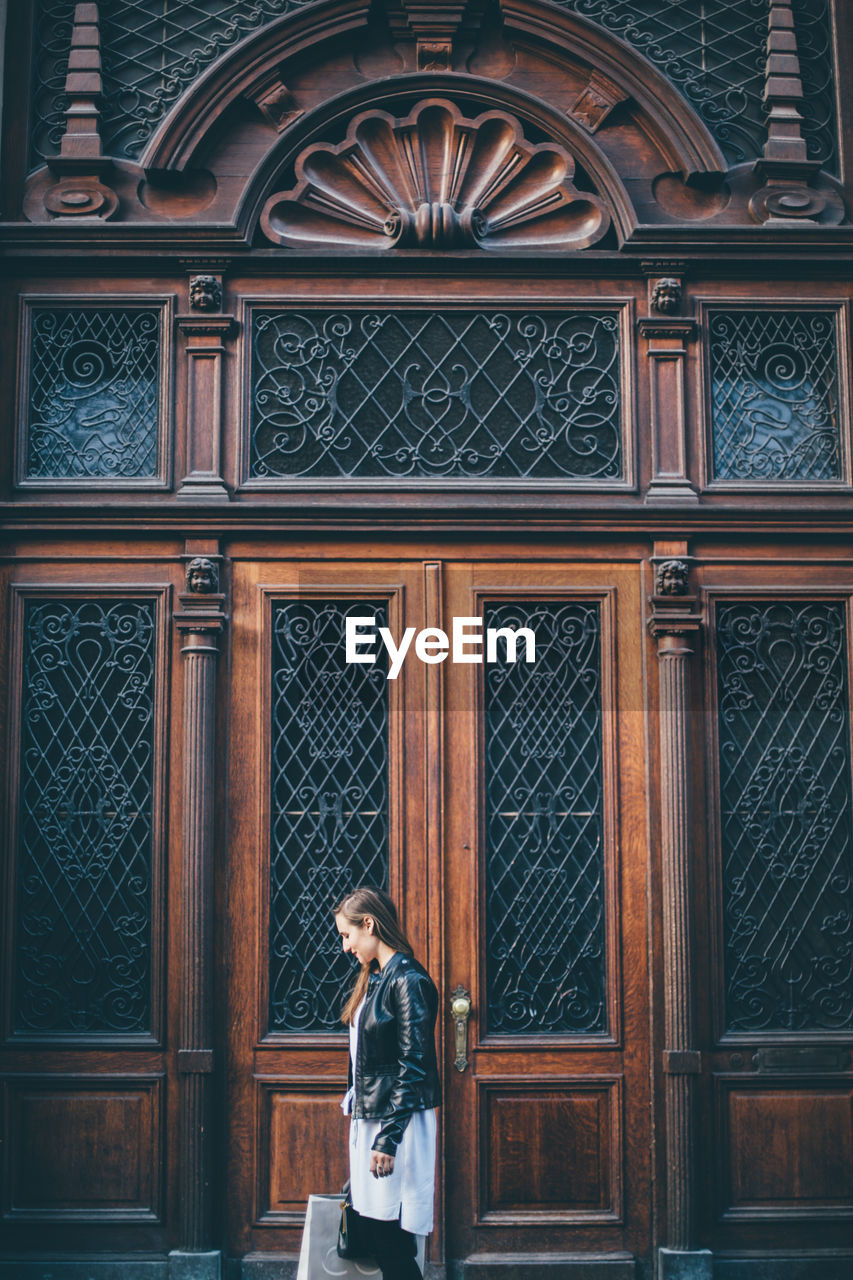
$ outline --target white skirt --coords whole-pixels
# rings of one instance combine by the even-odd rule
[[[382,1120],[359,1119],[351,1118],[349,1141],[350,1178],[352,1202],[356,1211],[374,1219],[394,1220],[399,1217],[403,1230],[423,1237],[431,1233],[433,1226],[436,1152],[436,1110],[415,1111],[406,1127],[396,1153],[393,1173],[380,1179],[370,1174],[372,1145],[383,1124]]]
[[[393,1173],[380,1179],[370,1173],[372,1147],[384,1121],[350,1118],[349,1155],[351,1197],[355,1211],[377,1220],[400,1220],[403,1230],[422,1236],[430,1234],[433,1224],[436,1156],[436,1109],[414,1111],[405,1129],[396,1152]],[[354,1079],[357,1056],[358,1028],[364,1001],[361,1001],[350,1026],[350,1050]],[[345,1115],[351,1113],[354,1090],[350,1088],[341,1105]]]

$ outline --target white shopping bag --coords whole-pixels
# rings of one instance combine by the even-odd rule
[[[296,1280],[324,1280],[328,1277],[336,1277],[340,1280],[360,1280],[365,1277],[381,1280],[381,1272],[375,1264],[369,1261],[358,1261],[342,1259],[336,1254],[342,1197],[341,1193],[334,1195],[311,1195],[308,1201]],[[418,1237],[418,1266],[423,1270],[426,1238]]]

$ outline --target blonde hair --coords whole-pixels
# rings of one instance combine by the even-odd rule
[[[396,907],[387,893],[372,886],[360,886],[349,893],[334,909],[334,916],[341,915],[351,924],[361,928],[367,916],[373,919],[375,936],[394,950],[413,956],[413,948],[399,921]],[[355,1012],[365,995],[372,966],[367,964],[361,966],[355,985],[344,1006],[341,1017],[342,1023],[351,1024]]]

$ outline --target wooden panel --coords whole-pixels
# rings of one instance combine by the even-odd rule
[[[159,1206],[161,1147],[160,1104],[161,1078],[135,1079],[63,1079],[51,1078],[11,1080],[6,1085],[9,1177],[3,1211],[4,1218],[67,1221],[159,1221]]]
[[[347,1123],[339,1110],[343,1090],[341,1084],[289,1085],[278,1082],[258,1082],[258,1222],[282,1224],[301,1220],[309,1194],[339,1191],[348,1177]]]
[[[849,1174],[853,1164],[853,1087],[849,1081],[835,1085],[788,1081],[774,1085],[764,1081],[751,1084],[731,1081],[724,1083],[719,1100],[723,1139],[722,1150],[728,1154],[720,1175],[725,1217],[756,1218],[802,1216],[835,1217],[853,1215],[853,1200]]]
[[[497,1217],[523,1222],[532,1216],[550,1221],[565,1221],[619,1218],[621,1190],[620,1163],[620,1125],[618,1081],[597,1079],[587,1082],[577,1081],[566,1087],[501,1084],[481,1086],[480,1115],[483,1179],[481,1219],[486,1222]]]

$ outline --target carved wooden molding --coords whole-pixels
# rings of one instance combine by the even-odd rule
[[[452,41],[458,30],[468,5],[468,0],[386,0],[386,14],[393,36],[397,39],[423,38],[436,41]]]
[[[582,249],[602,239],[611,222],[604,201],[573,186],[574,160],[566,149],[554,143],[533,144],[525,139],[518,119],[494,109],[469,120],[450,100],[427,97],[405,119],[376,108],[355,115],[342,144],[311,144],[296,162],[297,186],[268,199],[261,216],[261,227],[271,242],[292,247],[319,246],[386,250],[397,247],[436,249],[475,247],[486,249],[523,248]]]

